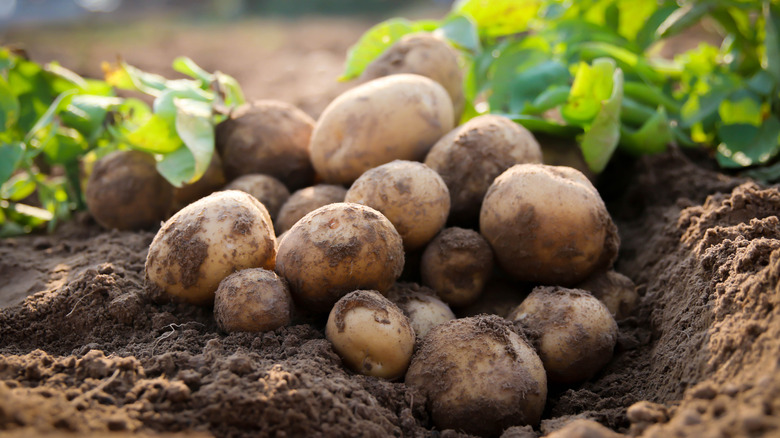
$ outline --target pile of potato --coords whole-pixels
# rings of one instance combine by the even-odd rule
[[[423,393],[435,426],[494,436],[509,426],[540,423],[549,383],[572,384],[592,377],[610,360],[617,338],[616,318],[629,316],[638,299],[631,281],[610,270],[618,253],[618,233],[597,190],[582,173],[572,168],[544,165],[541,145],[528,130],[499,115],[484,115],[454,127],[462,109],[461,76],[456,50],[429,34],[404,38],[367,69],[363,82],[335,99],[316,122],[295,107],[279,102],[263,101],[241,110],[216,128],[217,152],[206,177],[189,186],[166,192],[149,168],[155,163],[127,151],[131,165],[147,170],[127,172],[118,191],[144,193],[146,204],[124,196],[122,203],[134,206],[111,214],[125,218],[135,208],[144,220],[115,220],[99,213],[106,209],[94,195],[88,202],[96,220],[106,227],[147,226],[169,214],[165,202],[177,211],[162,226],[150,246],[145,270],[149,287],[194,304],[213,305],[216,322],[223,331],[269,331],[295,321],[295,314],[329,315],[324,333],[349,369],[363,374],[402,381]],[[457,318],[485,305],[495,277],[504,277],[503,313]],[[115,166],[116,156],[96,165],[91,182],[100,183],[102,198],[113,189],[102,166]],[[168,200],[149,202],[155,192]]]

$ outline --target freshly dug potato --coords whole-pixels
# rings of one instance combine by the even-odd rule
[[[434,327],[424,339],[414,356],[405,378],[407,385],[420,391],[426,396],[428,409],[436,426],[440,429],[453,429],[480,436],[497,436],[506,428],[517,425],[538,425],[545,405],[547,393],[547,381],[542,362],[533,349],[515,330],[509,322],[495,315],[480,316],[453,320]]]
[[[415,334],[408,319],[398,307],[378,292],[371,290],[356,290],[339,299],[329,314],[326,329],[326,337],[349,368],[361,374],[389,379],[393,379],[403,376],[410,364],[415,342]]]
[[[431,149],[425,159],[425,163],[441,175],[450,191],[451,203],[451,220],[457,224],[470,224],[477,220],[484,195],[495,178],[513,165],[525,163],[542,163],[542,156],[540,146],[532,134],[522,126],[505,117],[497,115],[483,115],[470,120],[439,140]]]
[[[232,180],[241,175],[257,173],[270,175],[280,180],[292,191],[310,185],[314,176],[308,150],[308,146],[314,126],[314,120],[304,112],[292,105],[279,101],[263,100],[240,109],[229,119],[219,124],[216,129],[216,146],[221,156],[226,176]]]
[[[480,215],[480,230],[491,246],[499,263],[505,271],[520,280],[554,285],[571,286],[580,282],[596,271],[609,268],[616,258],[619,244],[617,230],[598,192],[584,175],[572,168],[530,164],[515,165],[496,178],[485,196]]]
[[[260,174],[247,174],[239,177],[225,186],[225,190],[238,190],[243,191],[253,196],[261,202],[267,209],[272,219],[277,217],[282,205],[289,199],[290,193],[286,186],[280,181],[272,176]]]
[[[486,284],[483,291],[475,302],[467,306],[459,308],[457,316],[460,317],[475,316],[481,314],[494,314],[505,318],[516,308],[531,291],[531,287],[500,275],[494,275]]]
[[[236,272],[223,279],[216,292],[214,308],[215,319],[220,329],[226,332],[263,332],[272,330],[289,324],[293,305],[291,296],[286,282],[272,271],[260,268],[253,268]]]
[[[172,213],[176,212],[187,205],[209,195],[214,192],[222,189],[226,182],[226,180],[222,166],[222,160],[216,151],[212,154],[212,159],[204,174],[196,181],[178,188],[173,188],[173,196]]]
[[[381,56],[370,63],[366,68],[361,76],[361,80],[370,80],[393,74],[406,73],[417,74],[431,78],[443,86],[449,95],[453,104],[456,125],[464,108],[463,81],[463,75],[459,62],[458,52],[446,41],[429,33],[417,33],[404,36],[384,52]]]
[[[481,294],[493,270],[493,254],[489,244],[480,234],[473,230],[451,227],[443,230],[430,242],[423,253],[420,268],[423,284],[432,288],[442,300],[453,306],[466,306],[474,302]]]
[[[367,171],[352,184],[345,197],[345,202],[352,202],[369,206],[379,211],[389,219],[403,239],[404,247],[407,251],[414,250],[423,246],[435,236],[445,224],[449,213],[450,200],[447,188],[441,177],[434,171],[422,163],[402,160],[396,160]]]
[[[605,305],[616,320],[620,320],[630,316],[638,304],[639,298],[635,285],[631,279],[613,270],[603,272],[598,272],[579,284],[576,288],[588,291]]]
[[[586,291],[555,286],[536,287],[529,296],[506,318],[521,324],[539,335],[538,350],[550,382],[569,384],[589,379],[611,360],[618,335],[618,326],[606,306]]]
[[[299,190],[293,193],[281,207],[275,222],[276,232],[280,235],[291,228],[292,226],[308,213],[326,205],[340,202],[344,202],[347,190],[341,186],[324,184],[320,184]]]
[[[455,319],[455,315],[447,304],[437,297],[434,290],[414,283],[399,283],[392,286],[386,294],[387,298],[397,305],[409,319],[411,325],[417,337],[421,339],[434,327],[449,320]]]
[[[280,242],[275,271],[288,280],[294,300],[300,307],[313,313],[329,311],[336,301],[349,292],[359,289],[386,291],[401,274],[404,262],[404,255],[401,237],[387,218],[372,208],[358,204],[348,203],[335,203],[320,208],[306,215],[291,228]]]
[[[451,99],[442,86],[431,79],[419,75],[397,74],[373,80],[349,90],[338,97],[325,109],[318,121],[311,138],[310,149],[312,163],[317,173],[326,183],[350,184],[367,170],[396,159],[421,161],[433,144],[453,127],[453,111]]]
[[[208,196],[185,207],[168,220],[158,232],[150,246],[145,265],[147,282],[169,294],[194,304],[212,304],[219,284],[225,277],[238,270],[260,267],[273,270],[276,254],[276,241],[270,217],[265,207],[251,195],[238,191],[221,191]]]
[[[116,151],[102,158],[96,162],[87,182],[85,194],[88,210],[98,224],[107,229],[129,230],[149,228],[159,225],[168,213],[171,203],[173,188],[157,171],[155,159],[151,155],[138,151]]]

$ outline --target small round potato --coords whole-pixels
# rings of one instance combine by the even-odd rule
[[[473,230],[451,227],[443,230],[430,242],[423,253],[420,268],[423,284],[434,289],[439,297],[444,301],[453,306],[466,306],[474,302],[481,294],[493,270],[493,254],[489,244],[480,234]]]
[[[409,74],[397,74],[373,80],[349,90],[338,97],[325,109],[318,121],[311,138],[310,149],[312,163],[317,173],[326,183],[350,184],[366,171],[395,159],[421,161],[435,142],[453,127],[453,109],[450,97],[440,84],[424,76]]]
[[[272,176],[260,174],[247,174],[239,177],[225,186],[225,190],[238,190],[243,191],[253,196],[261,202],[267,209],[272,218],[276,218],[282,205],[289,199],[290,193],[284,184],[280,181]]]
[[[308,146],[315,123],[313,119],[295,106],[280,101],[264,100],[241,108],[231,118],[217,125],[215,142],[222,159],[226,176],[231,180],[241,175],[257,173],[270,175],[282,181],[291,191],[311,184],[314,175],[308,150]]]
[[[348,292],[359,289],[386,291],[401,274],[404,263],[404,255],[401,237],[390,222],[379,212],[364,205],[349,203],[335,203],[320,208],[308,214],[287,231],[280,243],[275,270],[288,281],[294,299],[303,309],[313,313],[329,311],[335,302]]]
[[[494,179],[511,166],[523,163],[542,163],[542,155],[540,146],[532,134],[522,126],[505,117],[497,115],[483,115],[470,120],[441,139],[433,146],[425,159],[425,163],[441,175],[450,191],[451,203],[451,222],[458,224],[470,224],[477,221],[484,196]]]
[[[215,151],[212,156],[210,163],[203,175],[196,181],[178,188],[174,188],[173,193],[172,213],[176,212],[187,205],[223,188],[226,183],[226,180],[222,166],[222,161],[217,152]]]
[[[594,272],[609,268],[616,258],[619,244],[617,230],[597,190],[583,174],[572,168],[531,164],[515,165],[496,178],[485,196],[480,215],[480,230],[491,246],[499,263],[505,271],[519,280],[553,285],[572,286],[582,281]]]
[[[87,206],[92,217],[103,227],[109,229],[129,230],[150,228],[159,224],[168,214],[171,203],[173,188],[157,171],[155,159],[151,155],[138,151],[116,151],[97,161],[87,182],[85,194]]]
[[[370,290],[356,290],[339,299],[329,314],[326,329],[326,337],[349,368],[361,374],[389,379],[393,379],[403,376],[410,364],[415,342],[415,334],[408,319],[398,307],[378,292]]]
[[[434,290],[414,283],[397,283],[385,294],[389,299],[400,308],[408,318],[415,333],[419,339],[425,337],[432,328],[440,324],[450,320],[455,319],[455,315],[447,304],[437,297]]]
[[[579,382],[590,378],[608,363],[611,359],[618,335],[618,326],[606,306],[586,291],[553,286],[536,287],[529,296],[507,318],[521,324],[539,335],[538,350],[550,381],[565,384]]]
[[[595,297],[604,303],[616,320],[621,320],[630,316],[638,304],[639,298],[635,285],[631,279],[613,270],[603,272],[597,272],[576,287],[588,291]]]
[[[192,303],[205,305],[212,304],[219,284],[225,277],[238,270],[259,267],[273,270],[276,253],[276,241],[270,217],[264,206],[249,194],[238,191],[220,191],[191,204],[179,211],[164,224],[151,243],[145,265],[147,281],[168,294]]]
[[[530,293],[531,287],[500,275],[494,275],[486,284],[483,291],[475,302],[467,306],[459,308],[457,316],[460,317],[475,316],[481,314],[494,314],[506,318],[517,306],[521,304],[524,298]]]
[[[291,228],[293,225],[308,213],[326,205],[340,202],[344,202],[347,190],[341,186],[322,184],[312,186],[294,192],[282,206],[276,218],[275,226],[277,234],[280,235]]]
[[[423,340],[413,358],[405,378],[406,385],[421,391],[426,396],[428,409],[436,426],[440,429],[453,429],[480,436],[497,436],[508,427],[525,424],[536,426],[539,422],[545,405],[547,393],[547,380],[541,360],[533,349],[515,330],[509,322],[495,315],[483,315],[449,321],[434,327]]]
[[[450,199],[448,190],[442,178],[434,171],[422,163],[409,161],[396,160],[367,171],[356,180],[346,194],[345,201],[366,205],[379,211],[388,218],[402,237],[405,250],[410,251],[422,247],[436,235],[445,224],[449,213]]]
[[[242,270],[234,273],[222,280],[216,292],[214,308],[215,319],[220,329],[228,333],[237,332],[263,332],[272,330],[289,324],[291,317],[292,305],[292,299],[286,282],[272,271],[260,268]]]

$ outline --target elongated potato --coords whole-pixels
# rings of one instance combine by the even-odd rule
[[[396,159],[418,161],[423,159],[432,145],[453,127],[453,109],[450,97],[440,84],[423,76],[408,74],[399,74],[376,79],[349,90],[338,97],[326,108],[318,121],[311,138],[310,149],[312,163],[317,173],[325,182],[347,184],[351,183],[367,170]]]

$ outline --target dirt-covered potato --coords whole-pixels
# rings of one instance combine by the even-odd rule
[[[347,293],[359,289],[386,291],[401,274],[404,263],[404,255],[401,237],[387,218],[377,211],[364,205],[349,203],[335,203],[320,208],[306,215],[291,228],[280,242],[275,271],[288,280],[294,300],[302,309],[312,312],[327,312],[336,301]]]
[[[522,324],[537,336],[537,349],[544,365],[549,381],[564,384],[579,382],[590,378],[611,360],[618,335],[618,326],[606,306],[586,291],[555,286],[536,287],[529,296],[506,319]]]
[[[217,152],[214,152],[211,161],[204,174],[196,181],[178,188],[173,188],[173,194],[172,213],[176,212],[187,205],[209,195],[214,192],[222,189],[226,183],[226,180],[222,166],[222,161]]]
[[[369,80],[393,74],[406,73],[417,74],[431,78],[443,86],[448,93],[453,103],[456,125],[464,107],[463,82],[463,75],[459,62],[458,52],[446,41],[429,33],[418,33],[405,36],[386,50],[383,54],[368,65],[361,76],[362,80]]]
[[[369,81],[345,92],[329,104],[320,117],[311,138],[310,149],[312,163],[317,173],[325,182],[347,184],[351,183],[367,170],[396,159],[421,161],[435,142],[453,128],[453,111],[451,99],[442,86],[433,80],[423,76],[410,74],[397,74]]]
[[[267,209],[272,219],[277,217],[282,205],[289,199],[290,193],[286,186],[280,181],[272,176],[260,174],[247,174],[237,178],[225,186],[225,190],[238,190],[243,191],[253,196],[261,202]]]
[[[542,156],[540,146],[532,134],[522,126],[505,117],[497,115],[483,115],[470,120],[439,140],[431,149],[425,159],[425,163],[441,175],[450,191],[451,203],[451,220],[458,224],[469,224],[476,222],[484,196],[494,179],[503,172],[514,165],[524,163],[542,163]]]
[[[268,269],[274,269],[276,240],[270,216],[264,206],[249,194],[239,191],[220,191],[201,199],[187,206],[178,212],[165,223],[156,235],[150,246],[145,265],[147,282],[168,294],[195,304],[212,304],[219,284],[225,277],[238,270],[260,267]]]
[[[389,379],[393,379],[403,376],[410,364],[415,342],[415,334],[408,319],[398,307],[378,292],[371,290],[355,290],[338,300],[329,315],[326,327],[326,337],[332,344],[335,350],[349,368],[361,374]]]
[[[402,160],[396,160],[367,171],[354,182],[346,194],[345,201],[366,205],[379,211],[388,218],[402,237],[405,249],[409,251],[421,248],[437,234],[445,224],[449,213],[450,200],[447,188],[441,177],[434,171],[422,163]]]
[[[157,225],[167,216],[171,203],[173,188],[157,171],[155,159],[151,155],[137,151],[116,151],[102,158],[96,162],[87,182],[85,193],[88,210],[97,223],[108,229],[128,230],[150,228]]]
[[[241,175],[257,173],[270,175],[280,180],[292,191],[311,184],[314,175],[309,156],[308,147],[315,121],[304,112],[292,105],[280,101],[262,100],[240,109],[229,119],[219,124],[216,129],[216,146],[221,156],[226,176],[231,180]]]
[[[226,332],[260,332],[269,331],[289,324],[293,305],[291,296],[286,282],[272,271],[260,268],[253,268],[236,272],[223,279],[215,294],[214,313],[215,319],[220,329]]]
[[[592,275],[583,282],[577,285],[577,289],[583,289],[590,292],[591,294],[605,304],[615,319],[620,320],[630,316],[638,304],[639,298],[635,285],[631,279],[613,270],[603,272],[598,272]]]
[[[451,227],[443,230],[430,242],[423,252],[420,268],[423,284],[435,290],[437,294],[444,301],[453,306],[466,306],[474,302],[481,294],[493,270],[493,253],[487,241],[477,231],[455,227]]]
[[[426,396],[428,409],[436,426],[440,429],[453,429],[480,436],[497,436],[506,428],[517,425],[538,425],[545,405],[547,393],[547,381],[542,362],[534,350],[515,330],[509,322],[497,316],[480,316],[453,320],[439,325],[432,329],[422,342],[414,356],[405,378],[407,385],[420,391]]]
[[[429,288],[413,283],[402,283],[400,282],[393,285],[386,294],[387,298],[397,305],[409,319],[411,325],[418,338],[424,338],[433,327],[450,320],[455,319],[455,315],[447,304],[437,297],[435,291]]]
[[[609,268],[616,258],[619,244],[617,230],[597,190],[583,174],[573,168],[531,164],[515,165],[496,178],[485,196],[480,215],[480,231],[490,244],[501,267],[519,280],[555,285],[572,286],[582,281],[594,272]]]
[[[294,224],[308,213],[326,205],[340,202],[344,202],[347,191],[344,187],[335,185],[321,184],[299,190],[293,193],[281,207],[275,222],[276,233],[280,235],[291,228]]]
[[[518,284],[518,282],[502,275],[493,275],[484,288],[478,299],[470,305],[464,307],[458,308],[457,317],[475,316],[481,314],[494,314],[503,317],[507,317],[524,299],[531,292],[531,286],[524,284]]]

